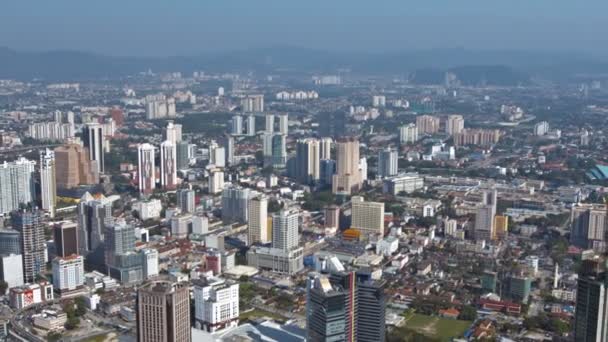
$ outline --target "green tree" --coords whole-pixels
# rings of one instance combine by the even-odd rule
[[[3,280],[1,280],[0,283],[0,294],[3,295],[5,294],[7,289],[8,289],[8,284]]]
[[[477,318],[477,311],[474,306],[467,305],[462,308],[462,309],[458,318],[462,320],[473,321]]]

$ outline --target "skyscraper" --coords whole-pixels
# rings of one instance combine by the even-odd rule
[[[239,222],[247,222],[248,218],[248,201],[253,195],[250,189],[234,185],[232,185],[223,189],[222,194],[222,220],[224,223]]]
[[[231,131],[232,135],[241,135],[243,130],[242,129],[242,116],[238,115],[236,115],[232,117],[232,121],[231,122],[232,126]]]
[[[318,140],[310,138],[306,139],[298,140],[296,148],[296,153],[295,178],[300,182],[306,184],[311,184],[319,180],[320,176],[320,145]]]
[[[475,217],[474,236],[476,240],[484,240],[488,241],[495,237],[495,221],[497,198],[497,192],[495,189],[482,192],[482,203],[477,209]]]
[[[416,125],[419,134],[434,134],[438,132],[440,125],[440,121],[438,117],[427,115],[421,115],[416,118]]]
[[[56,170],[56,184],[58,188],[67,189],[76,187],[80,185],[90,185],[99,183],[99,175],[96,161],[90,161],[88,149],[76,144],[68,144],[58,147],[54,150]]]
[[[394,176],[398,174],[398,154],[396,150],[392,148],[387,148],[380,151],[378,157],[378,175],[383,178],[388,177]]]
[[[418,129],[416,125],[417,124],[410,123],[412,124],[405,125],[400,127],[399,130],[400,143],[402,144],[415,143],[418,139]]]
[[[327,159],[331,159],[331,150],[333,142],[333,139],[328,137],[324,137],[319,140],[320,146],[320,154],[319,158],[322,160]]]
[[[147,143],[138,145],[138,181],[139,189],[141,194],[148,195],[152,193],[155,187],[156,182],[155,178],[155,165],[154,146]]]
[[[384,292],[386,285],[384,281],[373,280],[371,276],[371,272],[363,271],[356,272],[357,281],[356,285],[357,303],[357,318],[356,322],[357,328],[357,341],[385,341],[386,328],[385,323],[386,302],[386,296]]]
[[[182,141],[177,143],[176,148],[176,168],[179,170],[189,169],[190,159],[190,145],[188,142]]]
[[[262,195],[251,198],[248,202],[248,245],[251,245],[255,243],[267,243],[271,241],[268,226],[268,201],[266,196]]]
[[[243,112],[255,112],[259,113],[264,111],[264,94],[257,94],[255,95],[248,95],[241,99],[241,108]]]
[[[177,200],[177,205],[183,213],[194,213],[196,209],[195,198],[195,191],[191,189],[179,189],[176,194]]]
[[[165,130],[165,140],[169,141],[175,145],[180,142],[182,141],[182,125],[180,124],[174,124],[173,121],[169,121]]]
[[[116,256],[120,255],[124,255],[135,250],[135,238],[134,227],[124,222],[116,222],[113,224],[106,225],[104,237],[104,245],[105,261],[107,265],[115,265]]]
[[[53,282],[53,286],[55,290],[63,294],[63,293],[73,291],[83,286],[85,280],[84,273],[84,260],[82,256],[74,255],[76,254],[65,257],[56,257],[52,262]]]
[[[209,277],[198,280],[194,282],[195,320],[195,326],[200,329],[210,332],[214,332],[238,325],[239,317],[239,283],[229,283],[219,278]]]
[[[352,216],[351,223],[351,227],[360,231],[363,236],[367,236],[369,234],[384,236],[384,203],[365,201],[363,197],[359,196],[353,196],[351,199],[352,206],[351,215]]]
[[[352,137],[347,138],[341,138],[336,141],[337,158],[336,169],[336,173],[333,177],[332,184],[332,191],[336,194],[350,194],[357,191],[361,185],[361,178],[359,168],[359,143],[357,139]]]
[[[288,134],[288,115],[286,114],[283,114],[279,115],[279,133],[284,135],[287,136]]]
[[[63,222],[58,224],[53,227],[53,238],[55,246],[57,256],[61,257],[65,257],[69,256],[73,254],[79,254],[78,237],[78,225],[73,222]]]
[[[90,123],[85,126],[83,137],[84,142],[84,146],[88,149],[89,155],[89,160],[95,161],[98,173],[104,173],[105,171],[104,153],[105,149],[105,138],[103,132],[103,128],[101,124],[97,123]]]
[[[165,189],[175,189],[177,185],[177,175],[176,148],[175,144],[168,140],[161,143],[160,148],[160,159],[161,165],[160,169],[161,173],[161,186]]]
[[[578,278],[576,301],[576,308],[574,326],[574,340],[584,342],[603,342],[608,340],[608,303],[607,286],[608,286],[605,261],[599,259],[595,260],[584,260]]]
[[[13,212],[12,217],[12,223],[14,228],[20,232],[21,238],[21,249],[23,257],[23,271],[25,283],[33,282],[38,274],[45,270],[45,261],[46,247],[44,231],[44,214],[36,209],[28,211],[24,210]]]
[[[112,212],[112,202],[104,197],[97,199],[93,198],[87,191],[82,197],[78,205],[78,254],[85,256],[90,253],[101,252],[104,239],[105,226],[109,224],[113,223]],[[100,263],[102,260],[98,260]]]
[[[289,251],[299,246],[299,234],[298,230],[299,224],[299,215],[297,212],[293,212],[286,210],[282,210],[278,213],[272,215],[272,223],[273,227],[272,232],[272,247],[278,249],[285,251]]]
[[[51,217],[54,217],[56,206],[56,177],[55,156],[53,151],[47,149],[40,154],[40,180],[42,209],[48,211]]]
[[[464,120],[462,116],[463,115],[450,115],[447,117],[446,124],[446,133],[450,135],[452,135],[460,133],[464,128]]]
[[[592,249],[599,253],[607,252],[607,226],[608,222],[607,217],[607,209],[605,205],[593,204],[580,204],[572,205],[570,220],[571,229],[570,240],[572,244],[584,249]]]
[[[189,287],[187,283],[173,283],[165,281],[155,281],[147,284],[139,288],[137,295],[136,311],[137,313],[137,329],[138,341],[155,342],[184,342],[191,341],[190,312],[190,300]]]
[[[218,169],[217,169],[210,171],[210,173],[208,181],[208,190],[210,194],[217,194],[221,192],[224,188],[224,172]]]
[[[35,162],[22,157],[10,163],[6,162],[0,165],[0,213],[5,214],[18,209],[20,204],[28,204],[33,202],[35,198],[35,193],[34,174]]]
[[[225,148],[219,145],[218,145],[215,141],[210,144],[209,149],[209,163],[216,166],[217,167],[222,168],[226,166],[226,153]]]
[[[255,120],[255,116],[253,115],[249,115],[247,116],[246,125],[246,134],[249,136],[254,136],[256,135]]]
[[[273,133],[274,131],[274,115],[270,114],[266,114],[268,115],[265,115],[265,132],[268,133]]]
[[[315,342],[336,341],[349,341],[346,328],[346,302],[346,291],[340,287],[332,285],[327,276],[312,273],[307,280],[307,307],[306,311],[307,331],[307,341]]]
[[[229,166],[234,165],[235,161],[234,148],[235,150],[235,141],[234,137],[230,135],[226,135],[224,138],[223,142],[223,146],[226,154],[226,164]]]

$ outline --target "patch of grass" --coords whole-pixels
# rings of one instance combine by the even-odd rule
[[[471,322],[438,317],[439,316],[430,316],[419,314],[410,314],[412,315],[407,315],[405,324],[401,329],[413,331],[422,335],[427,336],[434,340],[443,341],[449,341],[453,338],[462,336],[470,326]]]

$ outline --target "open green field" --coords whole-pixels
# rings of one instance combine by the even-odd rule
[[[411,314],[406,317],[405,322],[401,329],[414,331],[418,333],[429,337],[435,340],[444,341],[450,341],[451,338],[462,336],[466,330],[470,327],[471,323],[470,321],[463,321],[419,314]]]

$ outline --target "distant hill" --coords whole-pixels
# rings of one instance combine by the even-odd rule
[[[547,77],[567,77],[579,73],[608,73],[608,60],[570,54],[515,51],[477,51],[461,49],[441,49],[385,53],[345,52],[334,52],[286,46],[280,46],[193,56],[179,56],[158,58],[146,57],[116,57],[78,51],[23,52],[0,47],[0,78],[65,80],[123,76],[151,69],[156,72],[173,71],[191,72],[195,70],[203,70],[212,72],[239,71],[275,72],[280,69],[310,73],[335,73],[340,69],[346,68],[357,74],[386,74],[415,75],[414,81],[422,83],[442,83],[444,73],[448,70],[456,73],[464,84],[476,84],[484,80],[487,84],[512,84],[528,79],[530,74],[540,74]]]

